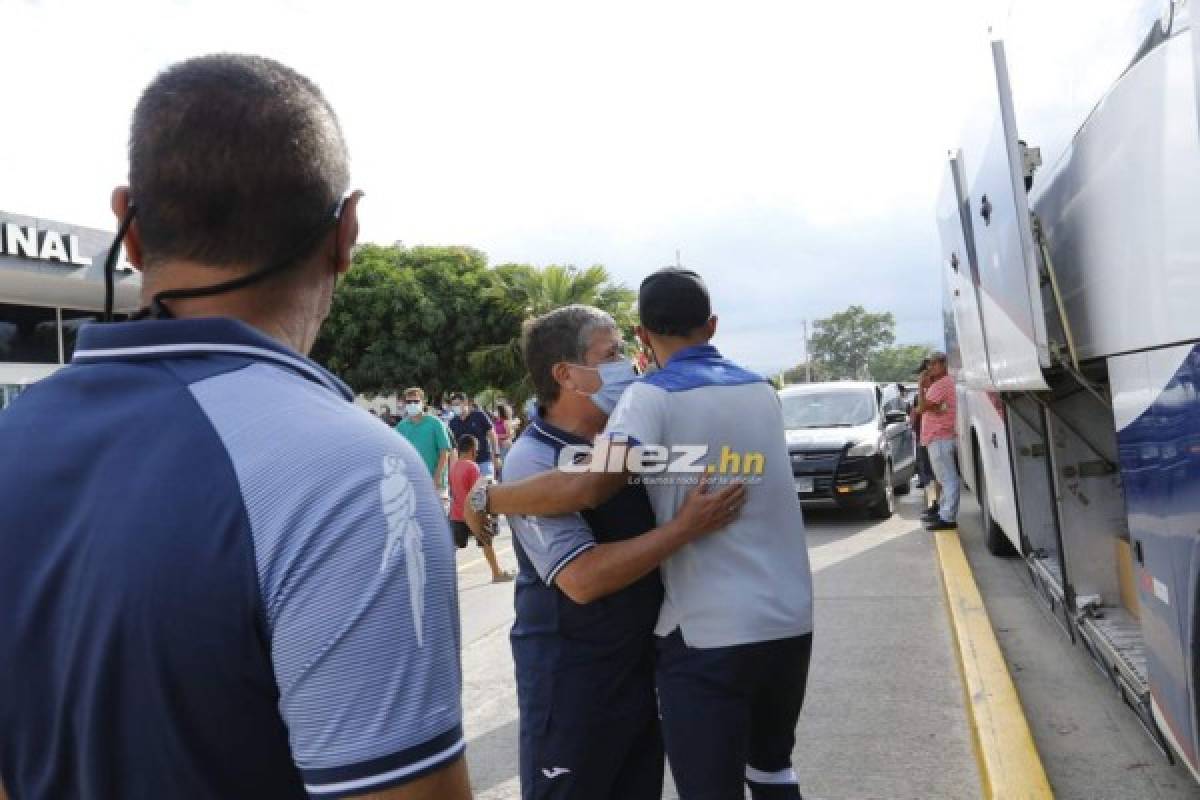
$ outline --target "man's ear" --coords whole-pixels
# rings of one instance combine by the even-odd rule
[[[355,190],[344,201],[337,226],[335,261],[336,272],[340,275],[345,273],[351,266],[353,251],[359,237],[359,224],[357,216],[357,208],[359,201],[365,194],[360,190]]]
[[[551,369],[551,375],[562,388],[574,388],[574,383],[571,377],[569,365],[565,362],[557,362]]]
[[[139,271],[143,269],[144,255],[142,244],[140,240],[140,230],[136,218],[129,227],[123,241],[125,252],[126,260]],[[110,206],[116,218],[118,229],[130,212],[132,207],[130,191],[128,186],[119,186],[113,189],[110,199]]]
[[[716,315],[712,315],[705,324],[705,338],[712,339],[715,335],[717,329],[718,319]]]

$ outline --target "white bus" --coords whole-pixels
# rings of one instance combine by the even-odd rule
[[[1090,4],[1043,2],[1030,7],[1030,19],[1013,15],[1002,38],[980,44],[990,72],[978,85],[980,106],[946,166],[938,209],[947,343],[960,393],[959,440],[964,479],[978,494],[992,553],[1024,557],[1036,587],[1068,634],[1094,658],[1163,749],[1200,775],[1200,315],[1200,37],[1192,33],[1186,2],[1135,2],[1117,15]]]
[[[104,261],[114,233],[0,211],[0,410],[7,406],[30,384],[52,373],[71,358],[79,328],[88,321],[98,319],[104,307]],[[140,276],[125,264],[119,264],[115,286],[115,311],[130,313],[139,307]]]

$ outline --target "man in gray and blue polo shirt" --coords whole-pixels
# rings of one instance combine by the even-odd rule
[[[274,60],[221,54],[176,64],[155,79],[137,102],[130,139],[130,186],[116,189],[112,205],[122,224],[108,266],[123,238],[129,261],[143,271],[145,310],[137,321],[83,327],[70,365],[28,390],[0,418],[0,503],[0,781],[14,798],[342,798],[368,795],[379,800],[465,800],[470,794],[463,754],[456,575],[450,533],[428,470],[412,447],[354,404],[349,388],[308,358],[340,274],[348,270],[357,233],[358,192],[348,196],[348,157],[335,114],[314,83]]]
[[[756,798],[801,796],[791,762],[795,728],[804,697],[812,636],[812,586],[803,523],[788,455],[779,400],[769,383],[722,357],[709,343],[717,328],[706,287],[696,273],[671,267],[648,276],[639,290],[640,338],[662,368],[625,390],[604,430],[611,451],[606,463],[624,465],[626,470],[557,471],[487,490],[487,512],[555,515],[596,507],[629,483],[628,460],[620,456],[624,447],[666,448],[673,460],[700,445],[699,470],[738,472],[730,456],[737,455],[743,473],[749,457],[751,466],[744,511],[726,530],[683,547],[661,565],[665,598],[657,621],[658,649],[657,681],[667,755],[682,799],[740,797],[744,781]],[[644,479],[659,524],[673,520],[697,474],[675,468]]]

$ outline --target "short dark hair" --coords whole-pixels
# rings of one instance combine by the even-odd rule
[[[452,404],[457,400],[461,400],[465,402],[467,398],[465,394],[461,392],[455,392],[450,395],[450,401]]]
[[[688,336],[708,322],[712,315],[710,298],[706,285],[699,274],[691,270],[675,267],[666,267],[647,276],[640,285],[638,300],[638,313],[642,326],[652,333],[668,336]]]
[[[557,401],[561,389],[552,373],[553,367],[560,362],[582,364],[593,332],[599,328],[616,329],[616,324],[611,315],[594,307],[576,304],[556,309],[535,319],[526,322],[523,329],[522,344],[523,357],[540,404],[547,407]]]
[[[337,117],[318,87],[306,77],[271,59],[251,55],[219,54],[190,59],[167,68],[143,92],[134,111],[129,147],[130,189],[148,267],[172,258],[219,266],[242,264],[261,266],[310,255],[298,251],[328,219],[349,184],[348,154]]]
[[[478,448],[478,440],[472,434],[464,434],[458,437],[456,444],[457,452],[463,454]]]

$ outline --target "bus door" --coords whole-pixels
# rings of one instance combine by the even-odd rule
[[[957,346],[958,366],[957,382],[966,388],[989,390],[994,388],[989,367],[978,293],[978,270],[969,232],[969,221],[963,216],[966,212],[965,186],[962,175],[961,152],[952,154],[947,164],[938,200],[937,215],[942,254],[943,279],[947,310],[953,317],[953,325],[947,325],[947,339],[953,334]]]
[[[971,116],[977,123],[967,131],[961,161],[966,190],[965,205],[977,260],[982,328],[992,382],[997,390],[1047,390],[1042,370],[1051,364],[1041,295],[1039,271],[1025,186],[1024,151],[1018,139],[1003,42],[991,42],[991,76],[982,86],[984,93],[980,113]]]

